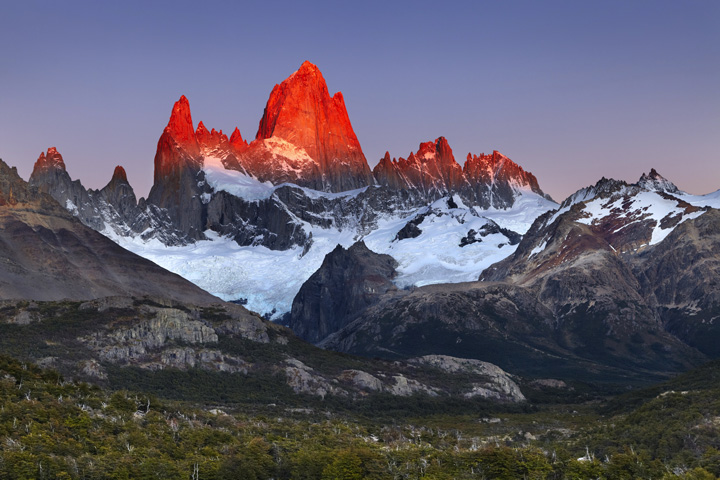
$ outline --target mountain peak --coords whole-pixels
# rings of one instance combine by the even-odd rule
[[[315,189],[337,192],[358,188],[373,183],[372,175],[358,140],[351,125],[342,94],[330,96],[325,80],[317,67],[309,62],[304,62],[299,69],[284,81],[273,88],[260,121],[256,138],[246,155],[248,171],[256,172],[258,177],[265,180],[298,182]],[[265,165],[268,158],[285,158],[291,167],[285,168]],[[305,172],[298,178],[283,178],[282,173],[291,170]],[[294,148],[275,149],[262,141],[271,140],[277,145],[288,143]],[[297,152],[289,156],[282,154],[291,150]]]
[[[185,145],[194,143],[196,138],[192,120],[190,108],[188,99],[183,94],[178,101],[174,104],[168,124],[165,130],[181,145]]]
[[[164,178],[181,171],[187,166],[191,165],[195,167],[201,165],[200,151],[192,120],[188,99],[183,95],[174,105],[168,123],[159,139],[154,163],[155,167],[154,178],[154,185]]]
[[[126,172],[122,166],[119,165],[115,167],[111,181],[121,181],[127,183],[128,183]]]
[[[637,184],[641,187],[649,190],[658,191],[662,191],[670,193],[674,193],[679,191],[677,187],[672,182],[661,175],[652,167],[648,174],[643,173],[640,178]]]
[[[51,147],[47,150],[47,154],[42,151],[34,166],[33,175],[35,175],[43,171],[48,171],[52,169],[58,169],[56,170],[67,171],[61,154],[57,151],[56,147]]]
[[[320,71],[316,65],[307,60],[305,60],[301,65],[297,72],[308,73],[316,73],[321,75]]]
[[[236,126],[229,140],[230,145],[236,150],[242,150],[248,146],[247,142],[243,139],[239,130]]]
[[[456,191],[466,183],[460,166],[456,161],[446,138],[441,136],[434,141],[421,142],[416,153],[411,152],[406,159],[401,158],[396,162],[391,161],[389,153],[375,166],[374,173],[378,182],[383,185],[387,185],[393,188],[402,188],[409,187],[421,192],[425,192],[432,198],[444,195],[450,192]]]

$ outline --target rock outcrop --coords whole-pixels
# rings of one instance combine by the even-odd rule
[[[285,360],[286,366],[284,370],[287,380],[287,384],[292,388],[295,393],[300,393],[318,396],[322,398],[329,394],[346,396],[347,392],[341,388],[332,384],[321,375],[317,374],[313,369],[309,367],[299,360],[292,358]]]
[[[455,374],[460,373],[482,377],[482,381],[474,381],[472,389],[463,395],[467,398],[478,397],[513,402],[522,402],[526,400],[516,382],[503,370],[496,365],[478,360],[457,358],[445,355],[429,355],[409,360],[413,362],[432,366],[449,373]]]
[[[297,335],[310,342],[318,342],[350,323],[356,314],[375,302],[385,293],[396,288],[391,281],[395,274],[396,261],[388,255],[373,253],[362,241],[353,245],[347,250],[338,245],[324,260],[322,265],[301,288],[293,303],[290,320],[290,326]]]

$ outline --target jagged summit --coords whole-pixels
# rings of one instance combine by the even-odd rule
[[[643,173],[638,182],[638,186],[649,190],[658,191],[663,191],[669,193],[677,193],[679,190],[672,182],[661,175],[652,167],[648,174]]]
[[[191,146],[196,140],[189,103],[188,99],[183,94],[178,101],[174,104],[168,124],[164,130],[169,134],[180,144],[184,146]]]
[[[244,140],[238,128],[236,126],[229,140],[230,145],[236,150],[241,150],[247,147],[248,145],[247,141]]]
[[[42,151],[34,166],[32,175],[40,174],[41,172],[56,169],[66,171],[66,167],[62,155],[58,152],[56,147],[49,147],[46,153]]]
[[[466,182],[463,176],[462,169],[455,159],[452,151],[445,137],[441,136],[433,142],[425,142],[420,144],[417,153],[410,153],[407,159],[391,160],[388,152],[376,167],[373,172],[379,184],[389,186],[393,188],[409,188],[417,190],[431,197],[442,196],[450,192],[458,191]]]
[[[421,193],[431,201],[451,193],[459,193],[466,201],[483,207],[508,208],[514,203],[515,197],[523,191],[531,191],[539,195],[547,197],[540,188],[534,175],[526,171],[507,157],[496,151],[489,155],[482,154],[476,155],[469,154],[464,167],[459,166],[445,137],[440,137],[433,142],[425,142],[420,144],[417,152],[409,155],[407,159],[391,160],[388,152],[376,166],[373,172],[378,183],[396,189],[410,189]]]

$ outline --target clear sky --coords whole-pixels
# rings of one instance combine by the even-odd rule
[[[54,145],[63,154],[70,175],[97,189],[108,182],[116,164],[123,165],[139,197],[147,194],[151,185],[155,148],[175,101],[184,93],[189,99],[194,121],[229,133],[236,125],[247,140],[254,138],[270,90],[308,60],[319,66],[331,92],[343,91],[351,122],[372,167],[388,149],[392,157],[405,156],[422,142],[446,136],[460,164],[468,153],[500,151],[537,176],[542,188],[558,200],[604,176],[633,181],[653,166],[687,192],[704,193],[720,189],[720,2],[714,0],[530,1],[298,1],[166,2],[46,1],[2,2],[0,34],[0,157],[27,179],[40,152]]]

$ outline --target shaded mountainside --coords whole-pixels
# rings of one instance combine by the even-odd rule
[[[122,248],[99,233],[84,225],[51,197],[38,191],[20,178],[15,170],[0,161],[0,237],[3,268],[0,279],[0,294],[1,298],[44,300],[58,300],[63,299],[86,300],[110,295],[153,296],[183,300],[200,304],[215,303],[218,299],[178,276],[165,270],[153,263]]]
[[[320,269],[305,283],[296,296],[290,316],[290,326],[298,336],[310,342],[317,342],[345,326],[356,314],[377,301],[380,296],[396,288],[392,281],[396,273],[397,262],[388,255],[375,254],[362,242],[358,242],[346,250],[339,246],[326,256]]]
[[[715,281],[719,260],[720,211],[705,205],[712,198],[694,197],[672,189],[672,184],[655,172],[633,185],[605,179],[571,196],[559,209],[539,216],[511,256],[485,270],[476,283],[429,286],[406,291],[388,291],[362,312],[356,312],[346,327],[318,341],[323,347],[353,353],[397,358],[434,352],[490,361],[509,370],[528,375],[603,378],[624,381],[641,380],[643,376],[681,371],[717,355],[720,332],[716,322],[720,289]]]

